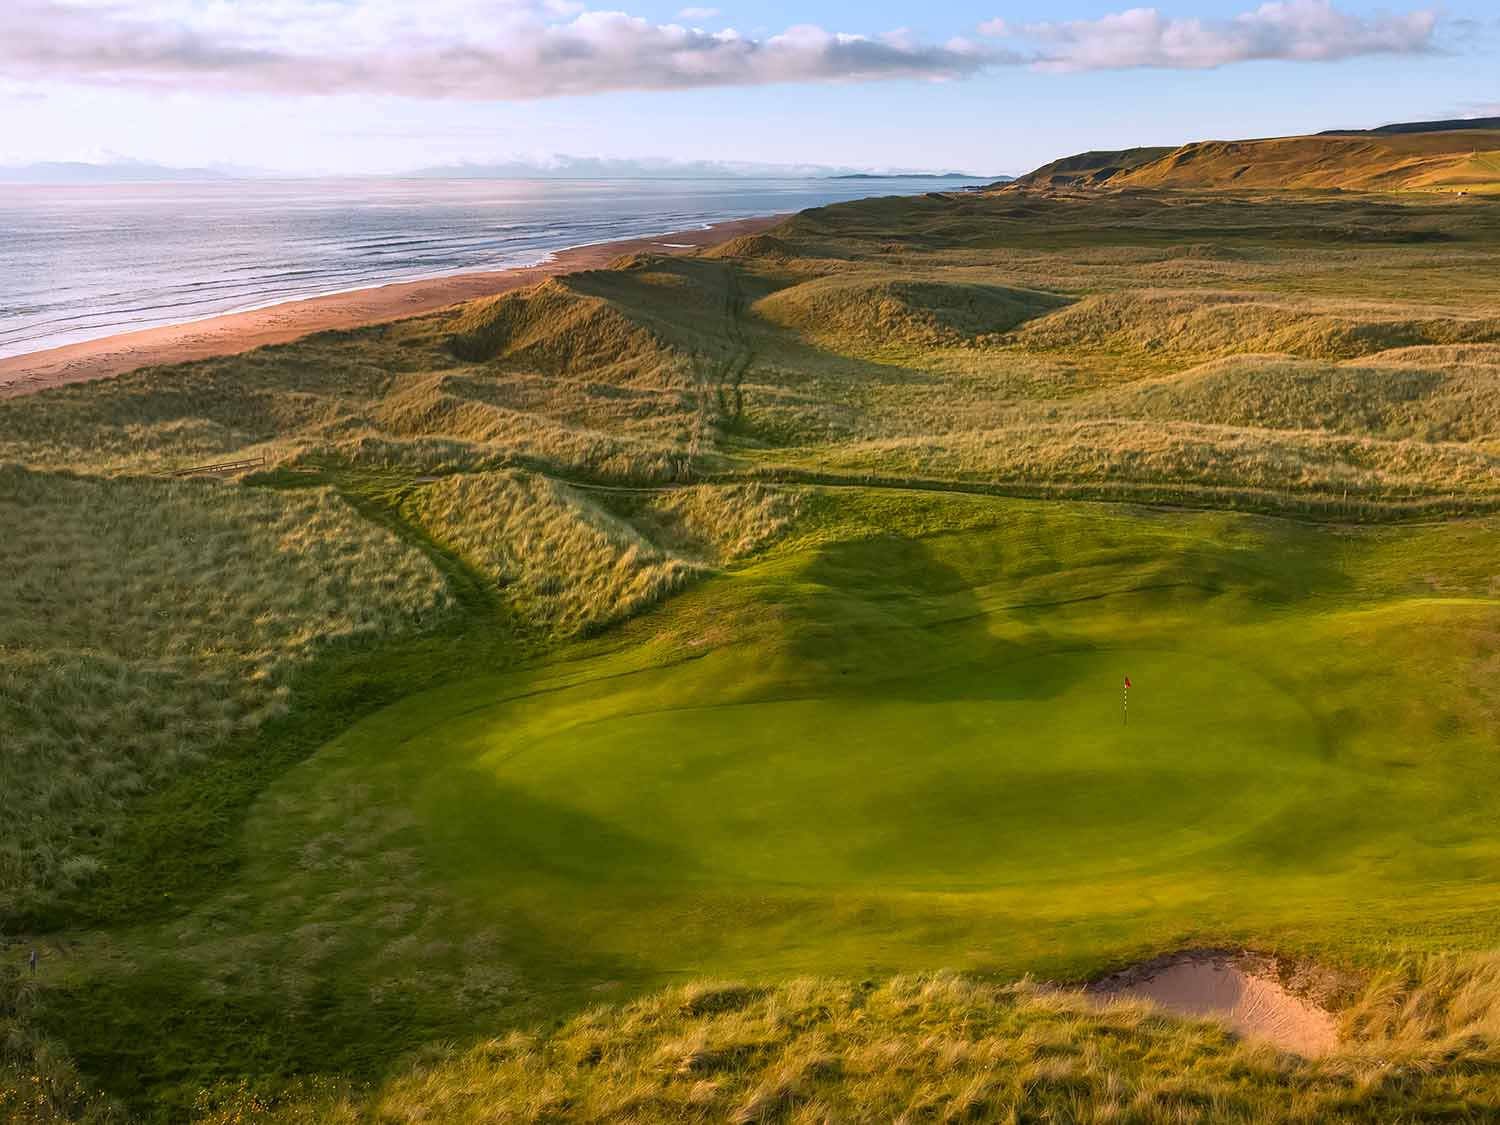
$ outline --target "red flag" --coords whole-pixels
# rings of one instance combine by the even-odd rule
[[[1127,675],[1124,680],[1124,685],[1127,690],[1132,686],[1130,680]]]

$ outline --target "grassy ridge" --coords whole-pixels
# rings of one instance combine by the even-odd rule
[[[1364,512],[1389,495],[1485,510],[1495,489],[1491,400],[1500,349],[1500,287],[1492,282],[1499,229],[1486,208],[1376,198],[1211,197],[1174,203],[1135,193],[1094,200],[1004,195],[870,202],[806,213],[769,235],[737,241],[698,259],[637,258],[456,311],[7,402],[0,410],[0,455],[32,464],[136,473],[249,454],[292,466],[439,473],[526,469],[584,481],[645,484],[752,476],[769,469],[841,468],[880,475],[1097,490],[1099,495],[1194,498],[1243,478],[1262,506],[1300,512],[1354,496]],[[1203,426],[1230,427],[1221,440]]]
[[[1139,149],[1116,153],[1089,153],[1054,161],[1014,182],[1022,189],[1037,187],[1090,187],[1170,189],[1338,189],[1360,191],[1421,190],[1500,190],[1500,132],[1492,128],[1408,132],[1330,133],[1308,136],[1236,141],[1199,141],[1171,149]]]
[[[754,485],[722,488],[702,486],[646,496],[641,502],[623,503],[612,494],[586,491],[531,474],[499,472],[450,477],[415,493],[406,511],[415,523],[497,585],[507,587],[521,615],[548,637],[566,638],[593,631],[641,612],[713,567],[747,554],[782,530],[796,506],[786,498]]]

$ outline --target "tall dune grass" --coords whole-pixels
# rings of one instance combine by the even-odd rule
[[[962,434],[851,445],[824,461],[848,470],[888,475],[1044,485],[1083,484],[1116,487],[1133,485],[1218,487],[1264,494],[1350,496],[1378,502],[1436,496],[1487,502],[1500,495],[1500,452],[1463,444],[1381,440],[1305,431],[1265,431],[1225,426],[1147,421],[1082,421],[1031,425]]]
[[[523,617],[551,636],[563,638],[589,633],[634,614],[664,598],[707,569],[749,553],[787,524],[794,504],[758,486],[679,489],[624,506],[633,520],[605,506],[611,495],[584,491],[528,472],[495,472],[451,477],[426,487],[409,503],[408,512],[431,536],[507,592]]]
[[[0,916],[30,909],[89,880],[109,863],[109,839],[130,801],[284,710],[296,671],[329,645],[371,640],[422,627],[444,614],[449,599],[441,576],[420,553],[364,521],[329,491],[274,493],[203,481],[97,480],[70,478],[0,467],[0,574],[0,741]]]
[[[1214,424],[1282,431],[1320,431],[1394,439],[1448,442],[1486,441],[1500,434],[1500,348],[1488,346],[1463,349],[1418,347],[1382,353],[1370,359],[1333,364],[1281,355],[1245,355],[1216,360],[1161,379],[1140,381],[1075,403],[1066,413],[1089,418],[1127,418]]]
[[[1025,982],[1002,985],[949,974],[856,983],[810,979],[770,988],[725,982],[693,984],[578,1016],[551,1033],[519,1034],[433,1054],[368,1094],[257,1103],[266,1122],[618,1122],[1021,1121],[1179,1123],[1437,1122],[1491,1120],[1500,1110],[1493,957],[1413,967],[1417,982],[1393,1000],[1398,1016],[1381,1024],[1374,1014],[1393,991],[1379,980],[1360,996],[1345,1026],[1367,1036],[1322,1059],[1304,1060],[1234,1040],[1218,1025],[1177,1020],[1140,1003],[1099,1004],[1081,996]],[[203,1122],[223,1125],[245,1110],[247,1098],[206,1099]]]
[[[125,1125],[128,1119],[122,1109],[101,1092],[90,1088],[68,1056],[37,1029],[36,1016],[41,991],[38,982],[13,963],[0,960],[0,1120],[10,1125]]]
[[[277,492],[146,478],[195,464],[261,453],[277,465],[326,469],[337,479],[396,478],[403,515],[487,580],[550,640],[601,630],[773,540],[797,514],[796,494],[745,483],[803,473],[1223,504],[1298,511],[1314,498],[1339,517],[1500,505],[1500,212],[1385,199],[1119,196],[1095,199],[932,196],[821,209],[694,259],[632,257],[609,269],[416,319],[0,402],[0,463],[0,475],[0,918],[47,905],[109,867],[111,841],[132,801],[236,743],[284,708],[296,674],[329,647],[420,629],[448,611],[445,584],[425,558],[324,490]],[[1352,1047],[1330,1060],[1302,1064],[1132,1007],[1101,1011],[1043,989],[940,976],[862,985],[817,980],[782,987],[694,986],[580,1016],[560,1028],[436,1054],[367,1096],[315,1093],[280,1107],[218,1092],[199,1105],[205,1120],[863,1120],[1372,1121],[1500,1118],[1494,964],[1479,959],[1406,966],[1377,977],[1344,1016]],[[102,1114],[36,1034],[24,983],[0,976],[0,1117]],[[589,489],[597,483],[688,486],[660,492]],[[37,469],[118,474],[114,479],[73,479]],[[876,534],[911,504],[893,496]]]
[[[587,632],[634,613],[683,585],[696,571],[690,564],[667,555],[626,522],[610,515],[572,488],[533,474],[503,472],[451,477],[428,488],[411,506],[412,515],[434,538],[512,594],[523,614],[553,635],[565,637]]]

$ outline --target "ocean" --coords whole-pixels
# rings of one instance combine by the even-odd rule
[[[556,251],[579,245],[669,233],[732,219],[790,211],[877,195],[913,194],[934,189],[931,182],[895,179],[821,180],[675,180],[671,181],[409,180],[245,181],[71,186],[0,186],[0,357],[301,298],[393,282],[535,264]]]

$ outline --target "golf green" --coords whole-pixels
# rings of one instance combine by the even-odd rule
[[[888,681],[869,694],[723,705],[676,706],[570,721],[566,698],[558,699],[553,722],[518,727],[505,709],[435,727],[422,744],[467,747],[425,778],[422,805],[455,875],[496,867],[582,881],[955,888],[1092,876],[1162,864],[1229,841],[1271,818],[1315,781],[1324,766],[1315,723],[1298,701],[1244,667],[1204,655],[1128,650],[1061,652],[1006,664],[953,669],[937,680]],[[1128,724],[1121,694],[1126,673],[1134,678]]]

